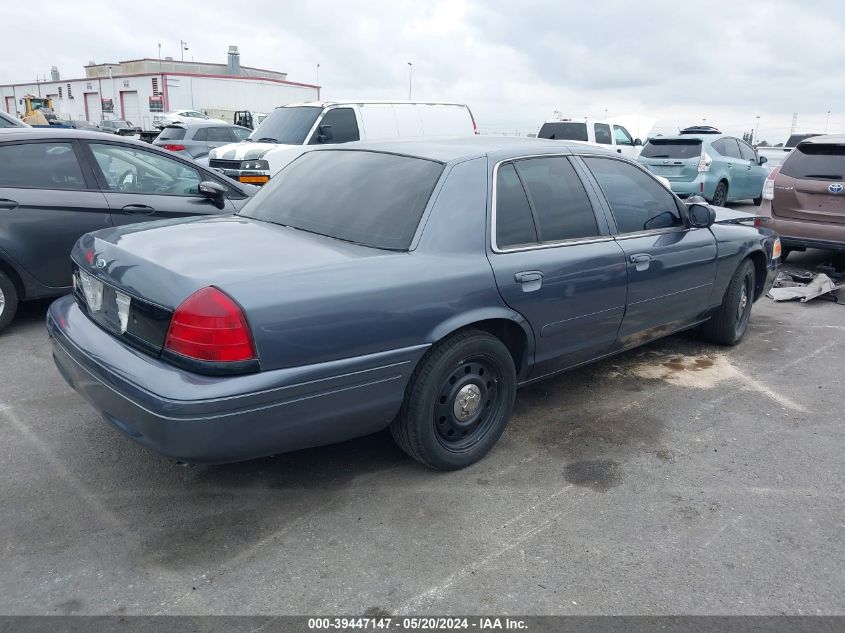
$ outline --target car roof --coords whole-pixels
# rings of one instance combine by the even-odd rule
[[[737,138],[727,134],[722,134],[706,133],[702,134],[688,133],[683,134],[667,135],[649,137],[648,142],[654,141],[673,140],[671,141],[682,140],[691,140],[708,141],[712,142],[722,138]]]
[[[201,120],[189,121],[181,121],[173,123],[169,123],[164,127],[174,127],[195,129],[205,127],[240,127],[221,120],[211,120],[199,119]]]
[[[845,144],[845,134],[830,134],[826,135],[813,136],[802,141],[797,145],[824,144]]]
[[[289,107],[319,107],[323,108],[344,105],[374,105],[378,104],[385,105],[417,105],[440,106],[448,106],[467,107],[466,104],[451,102],[424,101],[392,100],[367,100],[354,99],[350,100],[324,101],[314,101],[285,104],[276,108]]]
[[[86,139],[104,142],[117,142],[129,145],[135,145],[148,149],[153,147],[156,151],[160,151],[150,144],[133,138],[125,137],[118,137],[98,131],[93,131],[70,128],[48,127],[50,128],[0,128],[0,143],[7,141],[32,140],[46,140],[50,139],[59,140]]]
[[[616,153],[596,146],[575,142],[515,137],[481,136],[466,136],[464,137],[424,137],[375,141],[360,141],[319,147],[315,151],[350,150],[373,151],[399,154],[443,162],[458,162],[476,157],[489,156],[500,160],[538,154],[590,154],[618,156]]]

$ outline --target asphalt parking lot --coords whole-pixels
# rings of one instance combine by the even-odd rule
[[[0,440],[2,448],[0,610],[4,614],[312,614],[319,613],[680,614],[845,614],[845,429],[845,307],[831,303],[777,304],[764,297],[755,306],[747,339],[730,350],[703,344],[690,334],[679,335],[523,390],[518,395],[515,416],[498,447],[477,465],[456,473],[432,473],[405,456],[384,433],[337,445],[241,464],[213,467],[176,465],[143,450],[108,426],[63,382],[53,365],[43,324],[44,302],[27,305],[14,325],[0,337]],[[819,260],[818,252],[792,255],[792,266]]]

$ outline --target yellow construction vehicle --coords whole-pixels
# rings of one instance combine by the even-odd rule
[[[22,120],[26,123],[33,126],[43,126],[52,125],[58,123],[58,118],[52,108],[52,101],[49,97],[43,98],[32,95],[26,95],[19,101],[23,108],[24,113]]]

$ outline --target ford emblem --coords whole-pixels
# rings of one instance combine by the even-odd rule
[[[842,193],[845,188],[842,183],[833,183],[828,186],[828,189],[830,193],[832,193],[837,194]]]

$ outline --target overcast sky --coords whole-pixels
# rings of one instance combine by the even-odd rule
[[[99,63],[158,56],[157,42],[162,43],[162,56],[179,57],[179,39],[189,42],[186,60],[225,62],[228,44],[240,46],[242,64],[287,72],[289,80],[315,83],[318,63],[324,98],[406,99],[408,95],[409,62],[413,62],[413,98],[458,101],[470,104],[482,131],[532,133],[556,111],[571,117],[597,117],[637,114],[657,118],[660,130],[707,121],[737,135],[751,128],[760,115],[759,138],[782,142],[789,131],[793,112],[799,112],[798,130],[823,130],[830,109],[830,131],[845,131],[845,7],[840,0],[691,1],[597,0],[590,2],[515,0],[383,0],[236,2],[221,0],[169,2],[150,0],[131,5],[75,0],[35,12],[23,2],[4,6],[3,51],[0,61],[0,83],[30,80],[58,66],[64,78],[83,77],[82,66],[92,59]]]

